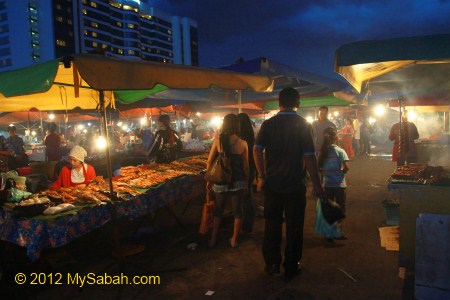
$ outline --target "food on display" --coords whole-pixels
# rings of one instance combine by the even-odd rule
[[[428,184],[435,185],[450,185],[450,178],[448,174],[443,167],[439,166],[433,167],[434,166],[418,165],[411,165],[409,166],[400,166],[392,173],[391,178],[392,178],[391,182],[397,183],[401,182],[410,183]]]

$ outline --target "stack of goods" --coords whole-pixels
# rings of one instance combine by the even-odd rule
[[[151,166],[125,167],[121,168],[121,176],[115,180],[121,182],[128,183],[132,186],[138,188],[148,188],[178,177],[186,175],[196,175],[203,171],[206,167],[207,155],[201,155],[197,156],[194,156],[181,161],[175,161],[169,164],[158,164]]]
[[[447,172],[440,166],[435,167],[431,166],[419,165],[414,165],[410,166],[401,166],[397,168],[391,176],[391,183],[415,183],[419,184],[442,185],[450,185],[450,178]]]

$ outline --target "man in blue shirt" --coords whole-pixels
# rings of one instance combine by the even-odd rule
[[[255,165],[258,172],[258,192],[265,186],[264,216],[265,220],[265,231],[263,245],[263,254],[266,266],[265,271],[271,274],[279,273],[282,259],[281,252],[282,233],[283,221],[286,220],[286,242],[285,255],[283,263],[285,279],[289,280],[296,276],[301,269],[304,218],[306,203],[306,171],[308,171],[312,181],[315,192],[321,197],[325,194],[320,182],[311,125],[302,117],[296,114],[296,110],[300,104],[300,96],[297,90],[290,88],[284,88],[279,95],[279,102],[280,112],[276,115],[263,123],[257,137],[254,148],[254,155]]]

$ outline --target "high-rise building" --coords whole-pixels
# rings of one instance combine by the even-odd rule
[[[129,0],[0,0],[0,71],[18,68],[66,55],[77,53],[99,52],[112,56],[141,59],[169,63],[192,65],[199,65],[198,48],[197,24],[194,20],[184,17],[173,16],[150,5],[149,1]]]

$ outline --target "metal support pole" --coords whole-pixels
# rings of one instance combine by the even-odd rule
[[[238,113],[242,113],[242,106],[241,108],[242,100],[242,92],[241,90],[237,90],[238,102]]]
[[[106,112],[104,95],[104,91],[100,89],[99,94],[100,103],[102,118],[102,125],[105,136],[107,143],[106,151],[107,165],[107,170],[109,182],[109,188],[111,197],[113,197],[113,193],[112,172],[112,166],[110,152],[109,146],[109,142],[107,126]]]

